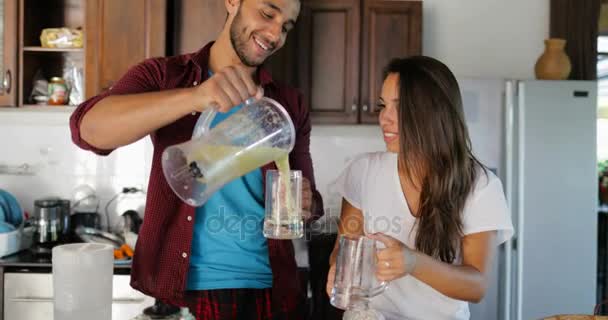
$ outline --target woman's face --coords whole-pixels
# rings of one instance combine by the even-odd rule
[[[378,107],[380,110],[379,120],[387,150],[390,152],[398,153],[400,149],[399,139],[398,120],[399,92],[399,75],[396,73],[390,73],[383,83],[381,94],[378,103]]]

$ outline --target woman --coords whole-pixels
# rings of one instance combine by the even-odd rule
[[[380,123],[388,152],[365,154],[355,159],[336,181],[335,186],[343,197],[339,233],[351,235],[366,235],[383,243],[385,248],[378,251],[376,278],[390,282],[388,289],[379,296],[372,299],[372,307],[382,313],[386,319],[469,319],[468,302],[479,302],[483,297],[488,284],[488,273],[498,245],[512,237],[513,229],[500,180],[474,157],[464,117],[459,87],[451,71],[442,63],[432,58],[419,56],[393,60],[387,67],[380,99]],[[330,295],[335,273],[337,242],[331,257],[327,289]]]

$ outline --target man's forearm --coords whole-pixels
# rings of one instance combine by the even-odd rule
[[[132,143],[154,131],[177,120],[187,114],[195,110],[191,89],[175,89],[166,91],[124,95],[112,95],[101,100],[90,110],[83,117],[80,128],[82,137],[86,142],[99,149],[111,149]]]

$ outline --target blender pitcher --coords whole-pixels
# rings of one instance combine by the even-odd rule
[[[332,289],[330,303],[334,306],[341,309],[348,309],[362,303],[364,303],[370,298],[379,295],[386,289],[388,282],[384,281],[378,284],[375,276],[376,266],[376,256],[377,248],[375,240],[362,236],[340,235],[336,266],[334,285]]]
[[[210,130],[210,125],[217,112],[215,108],[210,108],[203,112],[196,123],[192,140],[169,147],[164,150],[162,157],[163,172],[168,183],[172,189],[183,201],[192,206],[199,206],[206,202],[212,194],[228,182],[268,163],[287,157],[295,143],[295,128],[286,110],[275,100],[265,97],[257,101],[251,98],[246,101],[241,109]]]

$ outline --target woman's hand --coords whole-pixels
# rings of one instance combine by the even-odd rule
[[[385,248],[378,251],[377,255],[378,263],[377,261],[376,275],[379,281],[391,281],[402,277],[414,271],[416,261],[416,257],[414,251],[406,246],[398,240],[382,233],[368,235],[369,238],[382,242],[385,246]]]

